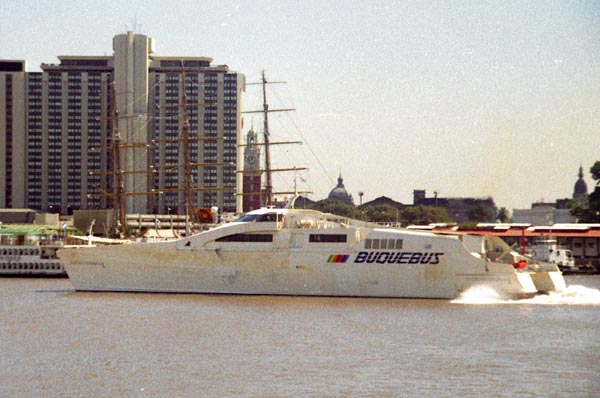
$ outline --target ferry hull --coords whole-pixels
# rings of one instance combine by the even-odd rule
[[[473,259],[471,264],[450,264],[446,261],[434,264],[341,263],[327,263],[328,252],[307,253],[299,251],[275,250],[270,252],[258,251],[241,253],[222,251],[177,251],[175,244],[140,244],[117,246],[106,248],[82,248],[59,252],[75,290],[241,294],[377,297],[394,297],[451,299],[472,286],[487,286],[512,296],[531,295],[537,292],[529,273],[517,273],[510,265],[488,263],[487,268],[482,260]],[[494,272],[488,271],[491,266],[496,268]]]
[[[381,228],[356,220],[340,220],[335,216],[304,209],[261,209],[247,214],[238,220],[202,233],[171,242],[130,244],[117,246],[80,248],[58,252],[74,287],[78,290],[241,294],[324,296],[385,297],[453,299],[474,286],[491,288],[503,296],[520,297],[538,293],[530,271],[521,266],[522,260],[510,252],[510,248],[499,239],[477,236],[444,235],[390,228]],[[540,286],[544,283],[541,273],[538,277]]]

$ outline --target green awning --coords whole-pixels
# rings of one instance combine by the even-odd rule
[[[2,225],[0,228],[0,234],[25,235],[57,235],[58,233],[56,229],[51,229],[46,226],[34,225]]]

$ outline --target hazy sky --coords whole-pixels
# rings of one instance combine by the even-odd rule
[[[0,59],[27,59],[30,71],[37,71],[41,63],[57,63],[57,55],[112,55],[112,36],[131,30],[153,37],[157,56],[185,55],[208,56],[246,75],[248,82],[258,81],[262,68],[271,80],[286,80],[286,85],[272,85],[269,92],[271,108],[294,107],[296,112],[272,114],[272,140],[305,140],[302,146],[277,147],[274,167],[310,167],[302,176],[300,188],[313,191],[313,200],[327,197],[341,171],[346,187],[358,203],[358,192],[363,190],[365,202],[384,195],[410,205],[413,189],[426,189],[429,197],[437,190],[441,197],[493,197],[498,206],[527,209],[534,201],[571,197],[579,166],[583,165],[588,188],[593,190],[589,169],[600,157],[600,1],[297,1],[130,1],[0,0]],[[259,109],[261,92],[253,85],[246,88],[244,110]],[[276,191],[293,187],[293,175],[274,176]],[[253,121],[246,115],[245,128]],[[263,123],[255,115],[254,126]]]

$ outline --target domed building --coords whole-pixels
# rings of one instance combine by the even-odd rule
[[[587,198],[588,192],[587,184],[586,183],[583,178],[583,168],[584,167],[580,166],[578,177],[579,175],[579,178],[574,185],[574,189],[573,198],[581,203],[585,202]]]
[[[336,200],[341,201],[348,204],[353,204],[353,198],[346,190],[343,183],[343,179],[340,172],[337,186],[333,189],[331,191],[328,196],[328,200]]]
[[[554,202],[540,202],[532,203],[531,209],[513,209],[513,223],[529,223],[533,225],[542,225],[565,224],[577,222],[576,218],[571,214],[570,207],[571,200],[575,200],[584,203],[587,201],[588,193],[587,185],[584,179],[583,168],[584,167],[580,166],[578,175],[578,179],[575,183],[572,198],[558,199]]]

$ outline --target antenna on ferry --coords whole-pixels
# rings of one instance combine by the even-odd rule
[[[293,208],[294,208],[295,201],[297,200],[299,196],[298,185],[298,168],[294,167],[294,190],[292,198],[289,200],[285,207],[286,209]]]
[[[95,224],[96,220],[97,219],[92,219],[92,220],[89,227],[88,234],[88,246],[91,246],[92,244],[93,232],[93,228]]]

